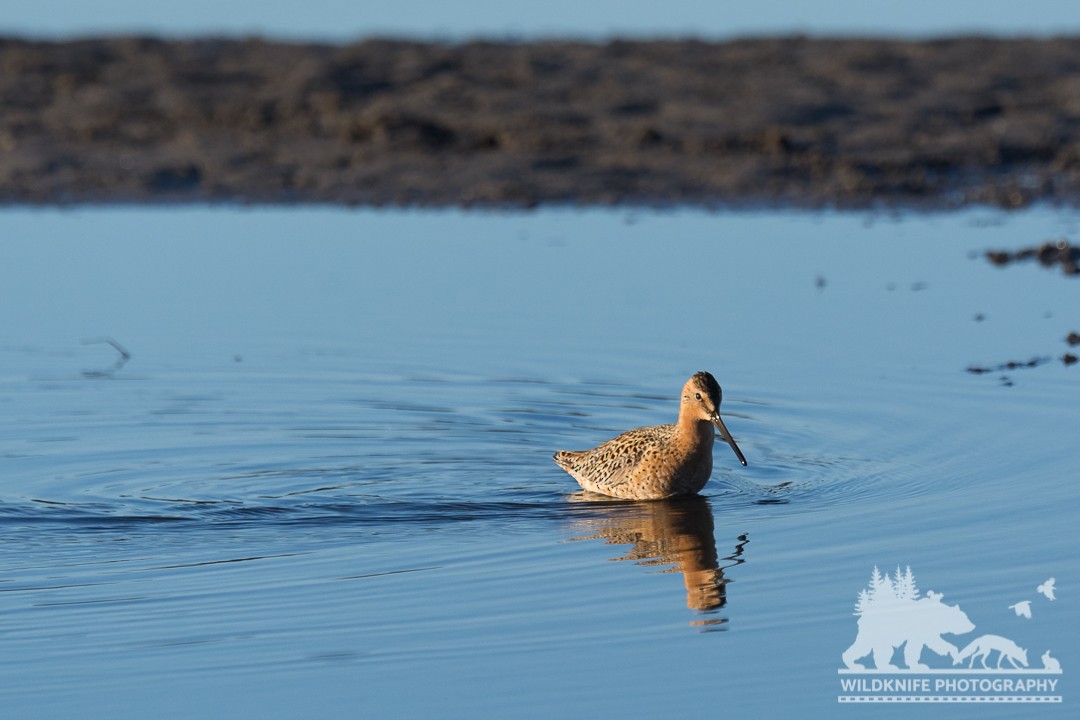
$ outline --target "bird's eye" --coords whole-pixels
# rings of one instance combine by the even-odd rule
[[[695,398],[700,401],[701,400],[701,396],[700,393],[695,393]]]

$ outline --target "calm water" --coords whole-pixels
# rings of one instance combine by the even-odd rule
[[[427,0],[400,0],[394,3],[357,3],[346,0],[308,0],[303,5],[245,0],[189,0],[183,4],[124,0],[98,0],[93,3],[73,3],[66,0],[7,3],[0,19],[0,31],[46,37],[125,33],[179,35],[267,35],[286,38],[347,40],[371,34],[438,38],[567,36],[604,39],[613,35],[735,37],[757,34],[849,34],[934,36],[979,33],[1021,35],[1061,35],[1080,30],[1080,11],[1071,0],[1028,0],[1024,3],[988,3],[975,0],[952,0],[945,4],[931,0],[909,0],[903,4],[860,2],[856,0],[804,0],[798,3],[770,0],[749,3],[670,0],[664,3],[618,0],[549,0],[544,4],[487,0],[460,0],[450,3]]]
[[[1080,368],[1061,365],[1064,335],[1080,328],[1080,282],[1037,267],[994,268],[970,253],[1076,235],[1073,215],[1044,209],[1006,216],[985,212],[892,218],[861,214],[549,212],[520,215],[309,210],[2,211],[0,223],[0,706],[9,717],[633,717],[664,716],[833,717],[857,712],[837,705],[837,669],[856,632],[853,604],[872,567],[912,566],[921,589],[942,592],[980,627],[1061,660],[1063,705],[995,708],[1018,717],[1063,717],[1080,697],[1070,675],[1080,662],[1077,535]],[[742,469],[722,444],[704,499],[679,503],[588,503],[549,458],[554,449],[589,447],[628,427],[672,421],[682,381],[702,368],[714,372],[725,389],[724,416],[751,464]],[[981,717],[979,706],[873,708],[881,716]],[[1036,356],[1053,358],[1042,367],[976,376],[963,369]],[[1040,602],[1034,586],[1056,576],[1058,600]],[[1019,618],[1007,606],[1031,598],[1034,618]],[[115,352],[101,337],[113,338],[132,354],[120,369]]]

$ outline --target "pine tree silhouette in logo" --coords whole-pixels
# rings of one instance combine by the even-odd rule
[[[955,659],[959,653],[957,647],[942,638],[944,634],[960,635],[973,631],[975,626],[959,608],[942,602],[943,594],[928,591],[926,597],[921,597],[912,570],[908,566],[903,572],[898,566],[892,579],[888,573],[882,574],[875,565],[871,574],[869,586],[859,592],[854,613],[858,618],[858,634],[854,642],[842,655],[843,663],[850,669],[866,669],[857,660],[872,654],[875,667],[879,670],[900,670],[891,661],[895,649],[904,646],[903,658],[908,670],[925,670],[929,668],[920,661],[925,647],[937,654]]]

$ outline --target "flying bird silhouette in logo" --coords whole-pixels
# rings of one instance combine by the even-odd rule
[[[1055,600],[1055,578],[1053,576],[1037,587],[1037,591],[1052,601]]]
[[[1031,619],[1032,615],[1030,606],[1032,601],[1022,601],[1008,607],[1013,610],[1014,610],[1017,616],[1021,616],[1027,619]]]

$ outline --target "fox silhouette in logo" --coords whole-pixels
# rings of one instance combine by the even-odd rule
[[[954,656],[954,665],[959,665],[965,660],[969,660],[969,667],[974,667],[975,659],[978,658],[983,668],[987,668],[986,661],[989,655],[995,651],[999,652],[997,667],[1001,669],[1003,661],[1008,660],[1014,669],[1020,666],[1028,667],[1027,651],[1009,639],[998,635],[987,634],[979,637]]]
[[[947,634],[964,634],[974,630],[974,625],[963,611],[956,606],[942,603],[942,594],[928,591],[927,597],[920,598],[910,566],[902,573],[898,567],[893,580],[887,573],[882,575],[876,566],[871,576],[870,586],[860,592],[855,612],[858,617],[858,634],[854,642],[842,655],[843,663],[850,669],[866,669],[857,660],[871,653],[877,670],[898,670],[891,661],[894,650],[904,644],[904,662],[909,670],[925,670],[929,667],[920,662],[925,647],[940,655],[956,658],[959,650],[940,636]]]

